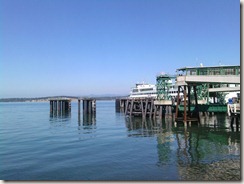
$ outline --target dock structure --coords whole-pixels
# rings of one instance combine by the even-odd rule
[[[216,92],[239,91],[240,89],[240,66],[226,66],[206,67],[200,66],[202,67],[197,67],[185,68],[177,69],[178,72],[182,72],[176,77],[176,86],[178,86],[178,94],[177,99],[176,112],[175,117],[176,121],[182,121],[185,123],[189,121],[195,120],[195,118],[199,119],[199,112],[198,99],[203,97],[209,106],[209,100],[211,93],[214,100],[214,104],[215,102]],[[184,95],[183,99],[184,105],[184,110],[183,117],[179,117],[178,108],[179,110],[179,101],[180,99],[179,94],[181,88]],[[191,101],[192,95],[190,94],[194,94],[195,104],[195,108],[191,113]],[[223,99],[218,99],[219,103],[223,103]],[[234,85],[235,86],[229,89],[230,85]],[[191,89],[193,86],[193,90]]]
[[[155,98],[151,98],[147,97],[149,98],[130,98],[116,99],[115,105],[116,107],[116,112],[121,112],[125,113],[126,116],[140,116],[143,118],[149,117],[150,118],[155,118],[157,117],[162,118],[164,114],[167,114],[172,115],[172,107],[167,104],[161,105],[163,104],[158,104]]]
[[[195,121],[200,122],[200,117],[198,104],[197,93],[196,85],[194,84],[187,84],[189,85],[184,84],[186,85],[178,86],[178,95],[175,112],[175,121],[183,121],[186,126],[186,123],[189,122]],[[184,95],[183,101],[184,105],[183,116],[179,116],[179,110],[180,100],[179,96],[180,90],[182,90]],[[191,90],[192,86],[193,88],[195,104],[194,102],[195,106],[195,107],[193,111],[191,111]]]
[[[93,98],[78,98],[78,113],[80,113],[80,105],[82,99],[83,102],[83,114],[95,114],[96,112],[96,100]]]
[[[157,110],[155,105],[154,104],[154,99],[152,98],[129,98],[126,100],[125,109],[125,115],[134,116],[142,116],[144,119],[147,116],[152,117],[156,117]]]
[[[126,105],[127,99],[128,98],[119,98],[115,100],[115,108],[116,112],[125,112]]]
[[[231,127],[233,131],[234,127],[235,126],[233,126],[235,122],[237,132],[239,127],[240,121],[240,104],[229,104],[227,105],[228,115],[231,119]]]
[[[53,113],[59,112],[63,112],[71,110],[71,99],[67,98],[62,98],[62,97],[60,98],[55,98],[49,99],[50,103],[50,112],[55,112]]]

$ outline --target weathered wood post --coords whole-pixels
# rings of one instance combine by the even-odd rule
[[[191,87],[192,86],[188,85],[188,114],[187,112],[188,116],[189,118],[191,114],[191,99],[190,95]]]
[[[160,110],[159,114],[159,118],[162,119],[163,113],[163,107],[164,106],[160,105],[160,109],[159,112]]]
[[[60,112],[61,106],[61,100],[57,100],[57,104],[58,112]]]
[[[147,116],[148,108],[148,103],[149,99],[147,97],[145,107],[145,118]]]
[[[184,124],[186,127],[187,123],[187,118],[186,105],[186,85],[184,85]]]
[[[195,103],[195,112],[198,119],[198,123],[200,124],[200,118],[199,109],[197,97],[197,90],[195,84],[193,87],[194,91]]]
[[[78,99],[78,113],[80,113],[80,101],[82,100]]]
[[[130,112],[130,116],[132,116],[133,109],[134,103],[134,99],[131,100]]]
[[[140,102],[141,100],[141,106],[142,118],[145,118],[144,109],[143,104],[143,100],[141,98]]]
[[[129,103],[129,99],[126,100],[125,115],[129,114],[128,113],[128,109]]]
[[[153,108],[154,104],[154,100],[152,99],[151,98],[150,107],[150,115],[149,113],[150,118],[152,118]]]
[[[178,90],[177,101],[175,114],[175,118],[177,121],[178,115],[178,110],[180,99],[180,86],[178,86]]]
[[[121,106],[121,100],[120,99],[116,99],[115,102],[115,108],[116,112],[120,112]]]
[[[96,112],[96,100],[94,99],[83,99],[83,114],[95,114]]]
[[[50,111],[52,114],[53,110],[53,100],[50,100]]]

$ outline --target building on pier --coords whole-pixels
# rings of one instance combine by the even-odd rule
[[[191,108],[191,104],[195,104],[194,115],[199,114],[198,100],[205,100],[206,104],[210,104],[210,97],[213,103],[225,104],[224,97],[226,93],[235,91],[240,93],[240,66],[231,65],[233,66],[225,66],[203,67],[204,66],[196,67],[188,67],[177,69],[178,75],[176,79],[176,84],[178,87],[178,95],[181,89],[184,94],[184,98],[183,102],[184,106],[184,110],[183,121],[185,122],[192,118]],[[178,119],[178,111],[180,103],[179,96],[177,100],[176,111],[176,119]],[[191,103],[192,96],[195,100]]]
[[[224,104],[228,102],[228,98],[234,97],[238,98],[238,92],[240,95],[240,66],[234,65],[224,66],[212,66],[206,67],[202,66],[198,67],[187,67],[176,69],[178,84],[181,80],[187,83],[192,83],[197,84],[197,88],[198,100],[203,100],[203,102],[208,104],[211,103],[217,103]]]

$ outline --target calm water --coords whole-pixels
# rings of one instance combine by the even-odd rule
[[[126,118],[123,113],[115,113],[115,101],[97,101],[97,110],[96,117],[83,117],[82,113],[78,117],[78,108],[76,102],[72,102],[72,108],[71,112],[63,115],[50,115],[49,109],[49,103],[0,103],[0,179],[3,180],[184,180],[185,178],[192,179],[198,175],[202,175],[207,172],[207,168],[212,164],[233,161],[240,162],[240,133],[230,128],[230,120],[223,115],[204,117],[201,121],[201,126],[197,126],[192,123],[191,127],[184,128],[181,124],[175,126],[171,119],[166,119],[153,121],[148,119],[144,121],[140,118]],[[229,173],[228,167],[229,163],[223,169],[228,171],[222,171],[222,178]]]

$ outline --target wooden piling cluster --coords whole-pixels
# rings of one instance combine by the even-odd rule
[[[63,112],[67,111],[71,109],[71,101],[70,99],[62,98],[58,98],[56,99],[52,99],[48,100],[50,101],[50,112]]]
[[[116,99],[115,103],[116,111],[117,112],[123,112],[128,116],[140,116],[144,118],[147,117],[154,118],[158,117],[161,118],[165,115],[173,116],[172,115],[172,105],[158,103],[158,101],[154,98],[125,98],[121,99]]]
[[[84,98],[86,99],[78,99],[78,111],[80,114],[80,104],[81,100],[83,101],[83,114],[95,114],[96,112],[96,100],[91,98]]]
[[[116,99],[115,102],[115,106],[116,112],[125,112],[125,110],[127,98],[119,98],[121,99]]]
[[[199,109],[198,105],[197,96],[196,85],[192,84],[187,84],[189,85],[178,86],[178,94],[176,107],[175,114],[175,121],[182,121],[185,123],[193,121],[197,121],[200,122]],[[184,106],[183,117],[180,116],[178,108],[180,104],[180,89],[182,89],[184,96],[183,100]],[[190,96],[191,88],[193,87],[195,103],[195,107],[194,111],[191,112],[191,94]]]
[[[139,98],[137,99],[127,99],[126,104],[125,111],[125,115],[129,115],[130,116],[134,115],[136,116],[141,115],[144,119],[147,116],[151,117],[154,116],[155,118],[156,114],[156,108],[154,104],[154,99],[150,98],[141,99]]]
[[[230,114],[231,120],[231,127],[233,131],[234,127],[235,126],[233,126],[235,122],[236,128],[236,130],[237,132],[240,124],[240,112],[231,112],[231,116]]]

